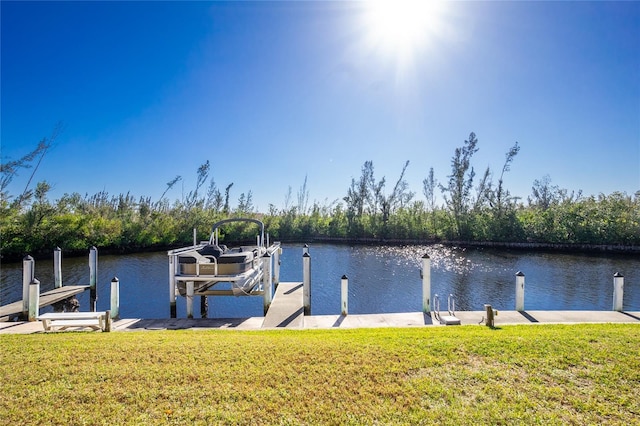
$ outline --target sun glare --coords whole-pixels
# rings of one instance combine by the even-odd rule
[[[367,3],[367,20],[370,34],[376,44],[398,52],[406,52],[418,49],[429,41],[429,37],[438,31],[441,9],[444,2],[429,0],[373,0]]]

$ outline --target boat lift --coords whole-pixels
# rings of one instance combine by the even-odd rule
[[[206,296],[253,296],[260,295],[264,297],[265,313],[272,300],[274,287],[279,283],[279,270],[281,250],[280,242],[269,243],[269,235],[264,233],[264,224],[259,220],[247,218],[230,218],[214,223],[209,241],[196,242],[194,233],[194,242],[192,246],[175,249],[168,252],[169,260],[169,285],[171,317],[176,318],[176,299],[178,295],[187,297],[187,317],[193,317],[193,296],[201,296],[201,313],[204,318],[207,314]],[[260,229],[255,245],[228,249],[227,247],[219,244],[219,227],[230,222],[247,222],[257,224]],[[219,283],[226,283],[232,287],[223,289],[212,289]]]
[[[443,325],[461,325],[460,319],[455,316],[455,300],[452,294],[449,295],[447,301],[448,315],[440,315],[440,303],[439,296],[436,294],[434,298],[435,318]]]

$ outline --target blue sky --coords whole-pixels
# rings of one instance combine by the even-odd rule
[[[372,19],[370,2],[1,2],[1,128],[2,160],[21,158],[62,121],[65,127],[34,177],[52,184],[52,201],[67,193],[130,193],[158,199],[175,175],[184,177],[167,195],[173,201],[194,188],[197,167],[209,159],[213,178],[221,189],[233,182],[231,201],[252,190],[254,203],[263,212],[271,204],[282,208],[290,186],[294,197],[307,176],[310,201],[327,202],[342,198],[366,160],[373,161],[376,178],[387,177],[389,192],[405,161],[410,160],[406,178],[417,199],[422,199],[422,181],[432,166],[439,182],[446,182],[452,155],[473,130],[480,141],[472,163],[479,175],[489,165],[497,182],[506,151],[517,141],[521,149],[504,181],[511,193],[527,199],[534,181],[549,174],[553,185],[590,194],[640,191],[640,2],[454,2],[400,16],[400,29]],[[20,194],[31,171],[25,169],[10,187],[11,194]],[[414,32],[397,37],[421,13],[426,14]]]

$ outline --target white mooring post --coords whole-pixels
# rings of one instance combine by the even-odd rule
[[[57,247],[54,251],[54,288],[58,288],[62,287],[62,253],[61,248]]]
[[[172,255],[169,259],[169,287],[170,309],[170,318],[177,318],[176,297],[176,282],[175,277],[176,273],[176,269],[178,266],[178,259],[177,255]]]
[[[346,316],[348,315],[348,277],[344,274],[341,279],[341,315]]]
[[[280,267],[281,260],[280,262],[280,256],[282,251],[281,247],[279,247],[274,251],[273,262],[273,285],[276,289],[279,283]]]
[[[624,276],[617,271],[614,275],[613,286],[614,284],[613,297],[613,310],[621,312],[623,311],[623,304],[624,282]]]
[[[110,305],[110,309],[111,315],[113,319],[119,319],[119,307],[120,303],[119,294],[119,279],[115,276],[111,281]]]
[[[97,249],[94,245],[90,250],[89,257],[90,281],[90,312],[96,312],[97,291],[98,257],[98,253]]]
[[[39,314],[39,305],[40,285],[40,281],[34,278],[31,282],[29,286],[29,302],[28,321],[36,321]]]
[[[426,253],[422,258],[422,265],[421,274],[422,282],[423,304],[423,313],[430,313],[431,307],[431,290],[430,267],[430,257]]]
[[[520,312],[524,312],[524,298],[525,280],[525,276],[520,270],[516,274],[516,287],[515,292],[516,290],[515,301],[515,310]]]
[[[263,307],[264,315],[266,315],[272,301],[273,295],[272,289],[273,285],[271,269],[271,263],[273,259],[266,251],[262,258],[263,266]]]
[[[194,282],[189,280],[186,284],[186,304],[187,318],[193,318],[193,310],[194,288]]]
[[[304,315],[310,315],[311,311],[311,293],[310,289],[311,283],[311,270],[310,255],[308,251],[308,245],[303,255],[303,307]]]
[[[34,258],[28,255],[23,258],[23,295],[22,302],[23,300],[22,315],[25,318],[27,318],[29,310],[29,293],[30,283],[34,280],[35,264]]]
[[[198,243],[197,242],[197,228],[193,228],[193,244],[195,247]]]

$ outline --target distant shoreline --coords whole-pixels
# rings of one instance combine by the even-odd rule
[[[484,241],[434,240],[408,239],[378,238],[352,238],[330,237],[314,237],[304,240],[281,240],[285,244],[311,244],[315,243],[326,244],[355,245],[388,245],[392,246],[411,245],[428,245],[441,244],[447,246],[470,248],[484,248],[508,250],[592,254],[636,255],[640,253],[640,245],[609,244],[605,245],[533,242],[506,242]],[[131,247],[98,247],[99,253],[107,255],[124,255],[140,253],[157,252],[183,246],[185,242],[169,246]],[[51,258],[54,248],[27,254],[38,260]],[[82,250],[66,250],[62,248],[65,257],[75,257],[86,256],[89,248]],[[1,257],[2,263],[15,263],[20,261],[27,255],[21,256],[10,255]]]

